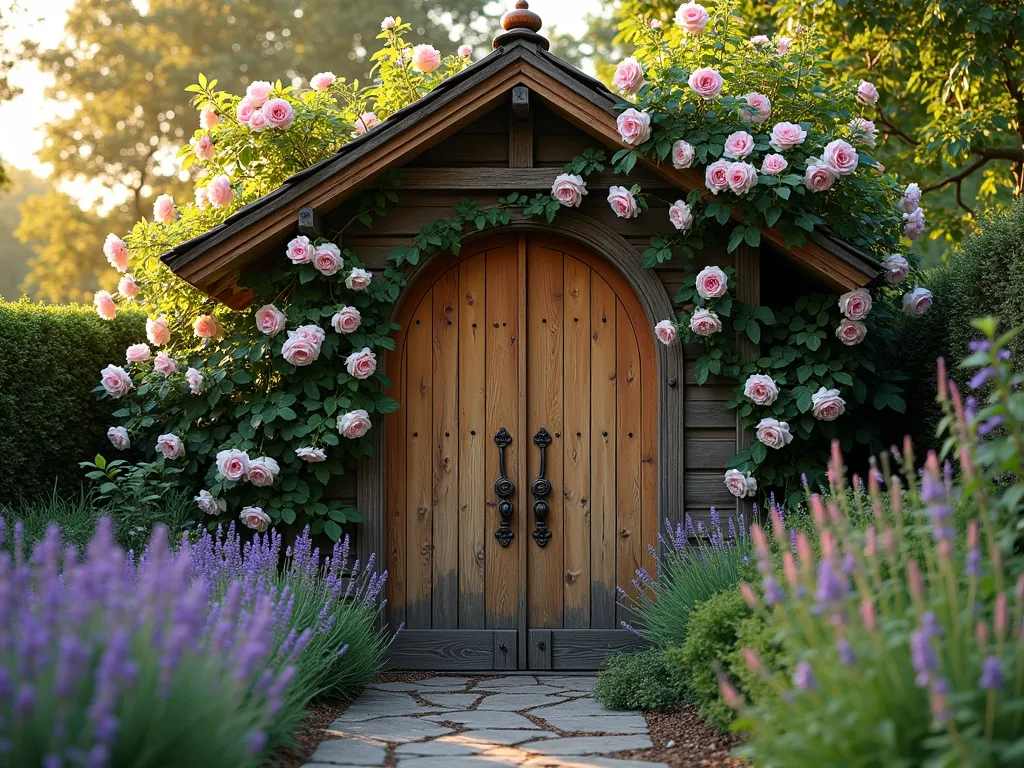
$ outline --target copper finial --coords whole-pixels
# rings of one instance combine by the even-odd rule
[[[499,22],[504,32],[494,39],[494,47],[497,48],[517,39],[531,40],[546,50],[550,47],[546,38],[538,34],[543,24],[542,20],[539,15],[529,9],[529,2],[525,0],[517,0],[515,9],[504,14]]]

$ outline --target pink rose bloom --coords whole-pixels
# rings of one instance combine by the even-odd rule
[[[268,127],[268,123],[266,117],[261,110],[253,111],[253,113],[248,123],[248,127],[255,132],[261,132]]]
[[[684,140],[677,140],[674,144],[672,150],[672,160],[673,166],[677,169],[685,169],[691,166],[695,158],[695,151],[693,146]]]
[[[753,478],[749,478],[737,469],[730,469],[725,472],[723,480],[724,484],[732,495],[738,498],[744,498],[748,496],[749,489],[748,480],[753,480]],[[756,494],[756,481],[754,481],[754,490]]]
[[[705,176],[706,186],[715,195],[728,188],[728,172],[731,164],[726,160],[717,160],[707,166]]]
[[[173,199],[170,195],[162,194],[156,198],[153,208],[154,219],[159,222],[165,224],[171,224],[175,219],[175,208]]]
[[[146,326],[146,332],[148,340],[155,346],[162,346],[168,343],[170,336],[166,315],[162,315],[156,319],[147,319]]]
[[[614,213],[621,218],[634,218],[639,215],[639,206],[633,194],[627,188],[620,186],[611,186],[607,200]]]
[[[682,5],[677,10],[675,16],[675,23],[683,29],[686,33],[698,35],[703,33],[708,23],[710,17],[704,6],[694,2],[692,1]]]
[[[218,474],[223,479],[236,482],[242,480],[248,472],[250,460],[246,452],[236,449],[218,451],[216,458],[216,463]]]
[[[612,82],[613,86],[623,93],[632,95],[637,93],[645,83],[643,68],[635,57],[628,57],[617,65]]]
[[[749,41],[752,46],[759,47],[766,47],[771,45],[770,39],[765,35],[756,35],[751,37]]]
[[[208,491],[204,489],[193,499],[198,507],[204,514],[213,515],[217,515],[226,510],[226,501],[222,499],[219,500],[212,496]]]
[[[817,419],[823,421],[833,421],[845,412],[845,402],[840,396],[839,389],[828,389],[822,387],[812,395],[812,415]]]
[[[396,26],[396,22],[395,18],[391,16],[387,16],[382,20],[381,25],[381,30],[393,30]]]
[[[200,210],[205,210],[209,204],[205,187],[196,186],[194,194],[195,204]]]
[[[895,254],[891,254],[884,259],[881,263],[882,267],[886,270],[886,281],[891,285],[895,285],[903,282],[909,274],[910,266],[909,261],[901,255]]]
[[[676,229],[680,231],[687,231],[692,225],[694,220],[691,210],[684,200],[678,200],[669,207],[669,220]]]
[[[239,122],[243,124],[248,125],[258,108],[249,98],[244,98],[237,104],[236,116]]]
[[[473,49],[471,45],[467,44],[462,44],[457,50],[458,55],[462,57],[468,57],[472,55]]]
[[[264,512],[262,508],[253,506],[247,506],[242,509],[240,513],[240,519],[245,526],[260,533],[266,532],[271,524],[271,518]]]
[[[780,152],[785,151],[801,144],[805,141],[807,134],[798,124],[787,122],[781,122],[772,127],[770,142],[770,146]]]
[[[120,451],[128,450],[131,446],[131,441],[128,433],[125,427],[121,426],[110,427],[107,432],[107,436],[114,448]]]
[[[343,262],[340,249],[334,243],[325,243],[316,247],[313,255],[312,262],[315,269],[326,276],[331,276],[337,273],[343,266]]]
[[[127,372],[120,366],[109,365],[101,370],[101,385],[109,395],[115,399],[127,394],[133,387],[133,383]]]
[[[921,195],[921,189],[917,183],[910,183],[907,187],[897,206],[905,213],[911,213],[920,207]]]
[[[736,162],[730,164],[727,170],[727,179],[728,185],[731,191],[738,195],[744,195],[757,184],[758,180],[757,171],[756,167],[749,163],[741,162]]]
[[[664,23],[660,19],[651,19],[649,25],[651,29],[660,29]]]
[[[321,463],[327,460],[326,454],[324,450],[318,448],[308,447],[301,447],[295,450],[296,455],[302,460],[308,463]]]
[[[118,293],[124,298],[128,300],[133,300],[138,294],[140,290],[133,276],[129,274],[125,274],[119,281],[118,288]]]
[[[866,326],[861,322],[843,318],[836,330],[836,336],[845,346],[852,346],[861,343],[865,337],[867,332]]]
[[[208,103],[202,109],[200,113],[200,127],[205,130],[210,130],[219,124],[220,118],[212,104]]]
[[[363,381],[373,375],[376,369],[376,356],[369,348],[365,347],[363,349],[348,356],[346,360],[346,368],[349,374],[355,378]]]
[[[110,265],[115,268],[119,272],[123,272],[127,271],[129,260],[129,253],[126,245],[123,240],[112,233],[109,233],[106,238],[103,247],[103,251]]]
[[[351,290],[362,291],[370,286],[372,279],[372,273],[362,268],[353,268],[346,280],[346,287]]]
[[[269,304],[259,308],[256,313],[256,325],[258,330],[262,333],[269,336],[275,336],[285,329],[286,322],[286,318],[285,314],[273,305]]]
[[[780,154],[767,154],[762,163],[761,172],[767,175],[779,175],[788,168],[788,163],[784,157]]]
[[[294,331],[288,331],[288,337],[282,347],[282,355],[286,361],[298,367],[308,366],[317,360],[320,352],[321,342],[300,330]]]
[[[431,45],[427,44],[421,44],[414,47],[411,60],[412,68],[419,72],[426,74],[432,73],[440,66],[441,60],[440,52]]]
[[[169,460],[173,460],[185,456],[185,448],[180,438],[173,434],[168,433],[159,436],[156,443],[155,450]]]
[[[354,132],[356,136],[361,136],[381,123],[374,112],[370,111],[361,114],[354,125]]]
[[[129,346],[126,351],[126,359],[128,363],[140,363],[149,360],[151,356],[151,349],[146,343],[137,343]]]
[[[619,115],[617,122],[618,131],[623,142],[629,145],[639,145],[645,142],[651,136],[651,119],[648,113],[639,111],[633,108],[629,108]]]
[[[254,107],[261,107],[268,99],[273,89],[272,83],[266,81],[255,81],[246,88],[246,97]]]
[[[312,88],[316,90],[325,90],[331,86],[336,79],[335,73],[329,72],[322,72],[315,75],[309,81]]]
[[[293,107],[288,101],[282,98],[276,98],[268,101],[262,106],[261,111],[266,120],[268,126],[274,128],[284,130],[288,129],[294,122],[295,118]]]
[[[206,339],[213,338],[219,335],[221,331],[220,323],[211,315],[201,315],[194,321],[193,326],[195,336]]]
[[[669,320],[662,320],[656,324],[654,330],[656,338],[664,345],[670,345],[676,342],[677,338],[677,331],[674,323]]]
[[[879,93],[874,85],[867,81],[862,80],[859,84],[857,93],[858,101],[867,106],[874,106],[877,102],[879,98]]]
[[[836,179],[836,174],[828,165],[820,162],[812,161],[808,166],[805,172],[803,181],[806,188],[811,191],[817,193],[824,192],[831,188]]]
[[[849,143],[841,139],[837,139],[826,145],[823,151],[822,160],[838,175],[849,175],[855,171],[859,162],[858,153]]]
[[[691,88],[700,96],[706,100],[711,100],[718,96],[721,92],[723,88],[724,82],[720,74],[712,68],[701,68],[696,70],[691,74],[688,82]]]
[[[848,319],[858,321],[864,320],[870,314],[872,307],[872,300],[870,292],[867,289],[859,288],[844,294],[839,298],[838,305],[839,309]]]
[[[873,121],[858,117],[851,120],[848,126],[851,132],[853,140],[872,148],[876,147],[878,131]]]
[[[300,235],[290,241],[287,246],[286,254],[289,260],[296,265],[309,263],[312,259],[315,249],[308,237]]]
[[[776,50],[779,55],[786,55],[791,51],[792,38],[790,37],[783,36],[776,39]]]
[[[731,134],[726,138],[724,146],[724,156],[731,159],[740,160],[745,158],[754,150],[754,140],[751,134],[745,131],[738,131]]]
[[[751,109],[740,109],[740,117],[745,120],[759,125],[765,122],[771,114],[771,103],[767,96],[753,91],[742,98],[753,108]]]
[[[104,290],[94,293],[94,303],[98,315],[105,320],[113,320],[116,315],[116,305],[110,293]]]
[[[926,228],[923,209],[917,208],[911,212],[903,214],[904,223],[904,235],[911,240],[917,240],[922,236]]]
[[[933,298],[932,293],[927,289],[922,287],[915,287],[914,289],[903,296],[903,312],[907,315],[913,317],[917,317],[925,314],[932,304]]]
[[[363,437],[372,425],[367,411],[361,409],[357,409],[343,415],[338,421],[338,428],[339,434],[348,439],[357,439]]]
[[[562,205],[568,207],[579,207],[584,195],[588,194],[584,180],[581,176],[567,173],[562,173],[555,178],[551,192],[552,196]]]
[[[301,326],[294,332],[299,336],[319,345],[322,344],[326,337],[326,332],[317,325],[309,325]]]
[[[346,306],[332,317],[331,323],[336,332],[340,334],[350,334],[356,331],[360,327],[361,321],[361,314],[357,308]]]
[[[702,308],[695,311],[690,320],[690,330],[695,334],[702,337],[708,337],[714,334],[721,332],[723,327],[719,317],[716,312]]]
[[[206,160],[212,159],[214,155],[214,147],[213,142],[209,134],[203,134],[195,143],[193,149],[195,154],[199,159]]]
[[[178,368],[175,362],[166,352],[161,351],[157,353],[154,363],[154,370],[164,375],[165,377],[177,372]]]
[[[190,392],[193,394],[198,394],[202,392],[203,384],[203,375],[196,369],[192,367],[187,369],[185,376],[190,388]]]
[[[705,299],[719,298],[727,292],[728,285],[728,278],[725,272],[716,266],[707,266],[699,272],[696,278],[696,289],[699,295]]]
[[[775,449],[780,449],[791,442],[793,438],[789,430],[789,426],[787,422],[781,422],[772,418],[764,418],[758,424],[756,428],[756,435],[759,441],[768,447]]]
[[[777,384],[770,376],[763,374],[755,374],[748,377],[744,385],[744,395],[757,405],[762,406],[767,406],[773,404],[776,400],[779,394],[779,390]]]
[[[272,486],[275,478],[280,473],[280,466],[273,458],[267,457],[260,457],[251,460],[249,466],[246,477],[251,484],[258,487],[267,487]]]
[[[206,196],[211,205],[217,208],[223,208],[228,206],[234,198],[234,190],[232,189],[230,180],[227,175],[222,174],[215,177],[206,188]]]

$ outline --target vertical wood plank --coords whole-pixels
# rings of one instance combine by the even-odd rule
[[[616,396],[617,363],[616,298],[612,289],[604,279],[594,273],[592,277],[591,300],[591,412],[590,416],[591,432],[591,537],[590,541],[592,570],[591,623],[592,628],[616,628],[616,505],[616,451],[617,445]]]
[[[518,634],[516,630],[501,630],[493,633],[493,669],[497,671],[509,671],[517,669],[517,638]]]
[[[403,405],[406,401],[407,355],[407,330],[402,328],[400,340],[396,340],[396,354],[398,358],[398,373],[392,378],[392,389],[388,392],[403,406],[387,416],[385,421],[388,457],[385,503],[388,577],[386,584],[386,594],[388,602],[387,615],[391,627],[395,628],[406,621],[406,501],[406,424],[407,410]]]
[[[517,86],[525,90],[528,101],[526,115],[517,116],[514,109],[509,110],[510,125],[509,130],[509,168],[532,168],[534,164],[534,112],[531,102],[534,98],[524,86]],[[510,93],[510,98],[514,98],[514,94]]]
[[[482,254],[464,261],[459,267],[458,321],[459,325],[458,369],[459,383],[459,499],[458,558],[459,578],[458,591],[460,628],[484,628],[485,503],[487,496],[484,461],[487,450],[493,447],[486,429],[485,327],[486,255]]]
[[[658,458],[657,454],[659,407],[657,388],[657,375],[655,351],[653,347],[653,330],[645,326],[640,328],[634,328],[634,332],[646,334],[643,339],[638,339],[640,358],[642,423],[640,435],[641,443],[641,561],[649,574],[655,576],[657,572],[658,535],[660,522],[658,503]]]
[[[494,436],[503,426],[515,439],[506,452],[506,471],[516,486],[516,492],[512,499],[515,509],[512,524],[514,529],[519,515],[524,514],[523,505],[525,477],[519,470],[523,447],[517,437],[520,431],[518,414],[519,394],[519,356],[517,283],[518,279],[518,250],[514,240],[507,245],[488,251],[486,259],[486,365],[487,391],[486,395],[487,429],[486,440],[487,516],[484,534],[486,551],[485,561],[486,623],[487,628],[516,628],[519,579],[519,551],[515,541],[507,548],[502,548],[494,535],[500,520],[493,483],[499,476],[498,450],[493,441]]]
[[[433,569],[432,628],[454,629],[458,627],[458,552],[459,530],[458,490],[459,486],[458,403],[459,326],[458,319],[459,268],[455,267],[446,272],[433,286],[432,329],[432,372],[433,388],[431,445],[433,470],[432,477]]]
[[[641,472],[642,450],[642,410],[641,365],[637,339],[631,322],[621,302],[616,300],[617,326],[617,426],[616,430],[617,450],[616,492],[617,512],[616,572],[618,585],[625,587],[634,577],[635,571],[642,563],[643,551],[641,511],[642,507]],[[617,608],[617,618],[621,621],[629,619],[625,610],[620,604]]]
[[[760,306],[760,256],[759,249],[743,245],[736,251],[736,282],[735,293],[737,300],[752,306]],[[746,334],[737,334],[737,345],[740,357],[743,362],[754,361],[759,355],[759,346],[750,341]],[[754,435],[754,430],[743,428],[742,419],[737,410],[736,417],[736,452],[744,451],[749,446]],[[747,520],[751,519],[755,499],[736,499],[736,512],[742,512]]]
[[[529,451],[527,478],[523,484],[524,492],[529,493],[528,486],[540,473],[540,450],[532,442],[533,435],[544,426],[554,439],[547,450],[546,471],[552,490],[546,500],[549,506],[547,524],[552,537],[543,549],[532,540],[528,543],[527,576],[529,599],[528,621],[531,628],[561,627],[563,618],[563,455],[563,312],[563,252],[531,243],[528,250],[527,369],[528,383],[527,400]],[[530,496],[530,531],[534,530],[536,521]]]
[[[564,617],[563,626],[567,628],[589,628],[591,624],[591,440],[601,439],[600,433],[591,434],[591,271],[588,265],[566,254],[564,260],[563,341],[564,347],[563,386],[564,407],[563,462],[564,490],[563,496],[564,564],[563,591]]]
[[[407,488],[406,492],[407,558],[406,622],[409,629],[422,629],[431,627],[432,551],[432,427],[432,356],[431,352],[432,298],[429,291],[414,313],[408,334],[406,408]]]
[[[517,267],[517,290],[518,312],[517,337],[519,341],[518,352],[518,396],[519,441],[525,450],[529,448],[527,408],[528,387],[526,358],[528,289],[528,236],[522,232],[516,239]],[[528,644],[526,640],[528,629],[528,582],[525,577],[518,580],[517,601],[517,636],[523,640],[517,644],[517,665],[523,669],[528,668]],[[528,548],[532,542],[529,533],[531,521],[527,506],[529,502],[528,481],[524,469],[522,510],[518,517],[517,534],[518,542],[517,555],[521,570],[528,567]],[[526,466],[525,453],[522,466]]]

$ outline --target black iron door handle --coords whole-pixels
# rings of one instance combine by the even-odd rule
[[[546,477],[546,449],[552,442],[552,437],[543,426],[534,436],[533,441],[540,449],[541,455],[539,473],[538,477],[532,482],[531,490],[535,500],[533,506],[536,523],[532,536],[540,547],[545,547],[552,535],[547,525],[547,520],[549,508],[546,498],[552,490],[550,481]]]
[[[506,449],[513,441],[511,436],[503,426],[496,434],[494,439],[499,451],[499,478],[495,481],[494,490],[499,499],[498,509],[501,519],[499,528],[495,532],[496,537],[502,547],[507,547],[514,537],[514,533],[511,529],[510,522],[514,509],[513,505],[510,499],[515,491],[515,484],[507,477],[505,455]]]

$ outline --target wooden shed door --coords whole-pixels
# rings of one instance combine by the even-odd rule
[[[632,290],[608,263],[578,245],[548,237],[513,235],[475,245],[457,259],[440,256],[409,292],[398,318],[403,327],[389,365],[394,395],[403,405],[387,422],[388,473],[386,494],[390,619],[405,626],[392,651],[393,667],[436,669],[593,669],[608,655],[634,645],[635,636],[619,628],[625,613],[616,600],[616,584],[629,585],[638,567],[654,568],[648,545],[656,546],[658,522],[656,466],[656,363],[650,326]]]

